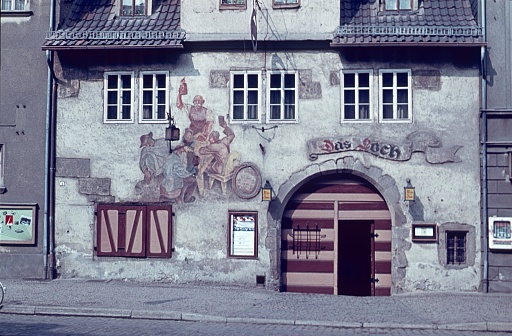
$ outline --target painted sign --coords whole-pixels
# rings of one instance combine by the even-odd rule
[[[418,131],[409,134],[402,143],[387,139],[382,139],[371,137],[359,137],[351,136],[332,138],[318,138],[307,141],[308,155],[309,160],[316,160],[321,155],[346,152],[349,151],[363,151],[382,158],[397,161],[406,161],[410,159],[413,152],[423,152],[427,162],[431,163],[460,162],[460,158],[456,157],[456,152],[463,146],[455,146],[448,148],[442,148],[441,142],[436,136],[429,132]]]
[[[35,221],[36,215],[36,205],[0,205],[0,244],[35,244],[35,231],[36,225]]]

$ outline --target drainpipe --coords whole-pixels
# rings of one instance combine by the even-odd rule
[[[53,275],[55,267],[54,252],[54,195],[55,156],[55,96],[56,92],[54,83],[53,72],[53,51],[47,50],[46,55],[48,65],[47,84],[47,97],[46,126],[45,135],[46,139],[45,162],[45,195],[44,218],[44,241],[43,245],[44,273],[44,279],[53,279]],[[51,0],[50,5],[50,15],[49,30],[53,32],[55,24],[55,0]]]
[[[482,246],[483,250],[483,277],[484,293],[488,293],[489,288],[488,269],[488,262],[489,258],[488,247],[488,230],[487,226],[488,216],[488,199],[487,195],[488,191],[487,174],[487,92],[487,88],[486,77],[487,73],[486,68],[487,64],[486,60],[487,54],[486,46],[485,45],[481,47],[481,74],[482,78],[481,83],[481,114],[482,125],[481,129],[482,153],[482,206],[483,210],[482,214],[483,218],[482,223],[483,242]],[[486,31],[486,0],[481,0],[482,33],[485,43],[487,42]]]

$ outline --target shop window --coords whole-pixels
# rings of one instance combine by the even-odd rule
[[[247,71],[243,72],[231,72],[231,103],[230,108],[231,118],[230,122],[259,122],[260,118],[259,108],[261,96],[261,73],[257,71]]]
[[[295,8],[300,6],[300,0],[273,0],[273,8]]]
[[[117,73],[107,72],[104,78],[104,122],[133,122],[134,82],[134,76],[133,72],[115,72]]]
[[[294,72],[271,72],[269,75],[268,96],[269,108],[268,106],[269,116],[269,122],[278,121],[297,121],[298,91],[298,74]]]
[[[379,73],[380,97],[380,121],[385,122],[389,121],[396,122],[412,122],[411,99],[411,70],[380,70]]]
[[[140,81],[139,85],[140,89],[139,101],[140,105],[140,110],[139,121],[142,123],[161,121],[166,122],[169,110],[169,103],[168,72],[142,72],[140,76]]]
[[[172,251],[172,207],[165,205],[133,205],[111,204],[102,204],[97,206],[96,249],[96,253],[98,257],[137,257],[141,258],[150,257],[170,258]]]
[[[360,71],[344,70],[341,75],[342,119],[344,121],[370,121],[372,118],[372,109],[371,98],[372,94],[371,85],[373,74],[370,70]]]
[[[220,0],[220,4],[219,8],[222,9],[246,9],[247,7],[247,1],[245,0]]]
[[[147,14],[151,12],[148,8],[148,5],[150,5],[151,1],[145,0],[122,0],[121,9],[121,15],[124,16],[129,16],[133,17],[149,15]]]
[[[466,237],[467,233],[462,231],[446,231],[446,251],[447,261],[446,261],[448,265],[460,265],[466,263]]]

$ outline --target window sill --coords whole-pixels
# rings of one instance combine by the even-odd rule
[[[0,14],[1,17],[29,17],[33,15],[33,12],[31,11],[1,11]]]

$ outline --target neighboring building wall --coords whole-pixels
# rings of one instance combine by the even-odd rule
[[[61,53],[62,70],[56,74],[69,84],[60,87],[58,102],[58,120],[56,202],[56,238],[58,270],[61,277],[124,278],[183,282],[196,281],[227,283],[254,284],[256,276],[264,275],[270,287],[279,286],[280,226],[282,211],[297,188],[315,176],[340,170],[351,172],[368,180],[380,191],[392,214],[393,257],[392,294],[420,290],[477,290],[480,280],[480,242],[475,240],[480,234],[480,199],[478,125],[479,102],[478,95],[468,93],[480,90],[478,60],[470,51],[462,55],[450,49],[434,53],[421,49],[406,54],[398,51],[368,49],[363,52],[354,51],[206,52],[152,55],[145,58],[128,52],[103,54],[79,59],[72,53]],[[222,116],[229,120],[230,93],[229,73],[231,69],[264,70],[262,88],[266,88],[267,71],[280,69],[300,71],[300,85],[297,123],[261,124],[228,124],[236,136],[229,147],[240,154],[240,162],[251,162],[260,170],[263,181],[269,180],[277,194],[277,199],[271,203],[262,202],[259,195],[244,200],[231,191],[232,181],[228,181],[228,190],[224,194],[217,181],[202,194],[196,192],[194,202],[174,204],[173,243],[174,251],[171,259],[134,259],[114,257],[98,257],[94,254],[96,221],[95,214],[97,202],[151,202],[159,201],[144,193],[143,174],[139,166],[141,155],[141,136],[152,132],[155,140],[163,138],[166,124],[142,124],[138,122],[123,124],[107,124],[103,122],[104,71],[134,71],[136,78],[140,70],[165,70],[170,72],[170,92],[172,111],[182,135],[190,123],[186,114],[174,106],[182,78],[188,84],[188,94],[182,97],[185,103],[191,103],[194,95],[202,95],[215,120],[214,128],[223,136],[218,117]],[[375,103],[379,102],[378,69],[411,69],[413,123],[340,123],[341,100],[340,69],[373,69],[372,98]],[[316,161],[309,160],[308,142],[321,138],[345,139],[350,137],[375,139],[411,147],[411,156],[401,161],[371,155],[368,151],[342,151],[318,156]],[[258,258],[250,260],[227,258],[228,211],[252,211],[257,213],[259,221]],[[462,267],[450,267],[443,258],[444,243],[411,243],[411,227],[413,223],[436,223],[443,230],[460,230],[468,232],[467,260]],[[416,189],[416,201],[409,203],[403,201],[403,191],[408,179]],[[266,112],[265,93],[260,107]]]
[[[509,166],[512,154],[512,94],[512,33],[512,1],[507,0],[498,2],[487,1],[487,38],[488,42],[487,75],[487,86],[486,105],[483,113],[487,118],[487,196],[488,207],[488,217],[502,217],[509,218],[512,222],[512,181],[510,177],[512,173]],[[512,292],[512,251],[491,249],[489,253],[489,292]],[[483,222],[487,225],[488,219],[484,217]]]
[[[44,264],[45,176],[47,89],[47,78],[48,68],[44,53],[41,47],[50,23],[50,1],[26,1],[27,11],[10,12],[2,10],[1,17],[1,59],[0,138],[3,155],[1,159],[4,179],[0,184],[4,184],[0,196],[0,206],[4,207],[0,213],[0,230],[5,230],[0,235],[0,273],[2,278],[41,278],[45,276]],[[27,221],[31,225],[22,225],[16,216],[20,211],[7,208],[18,205],[36,205],[36,216]],[[12,228],[7,227],[6,218],[13,210],[15,213]],[[28,212],[22,214],[26,219]]]

